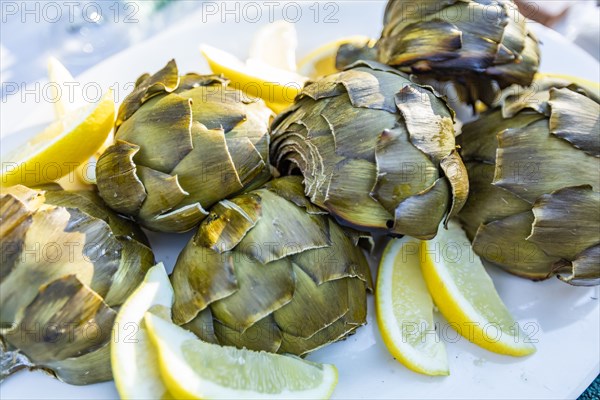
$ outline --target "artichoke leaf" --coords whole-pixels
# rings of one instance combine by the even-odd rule
[[[467,168],[470,185],[470,193],[466,203],[459,214],[459,218],[470,240],[473,240],[478,229],[481,224],[486,224],[492,221],[531,210],[531,204],[514,195],[509,191],[500,187],[491,184],[494,176],[495,166],[491,164],[472,162],[467,162]]]
[[[115,211],[126,214],[136,214],[147,196],[145,189],[136,172],[137,168],[133,160],[140,148],[136,145],[121,140],[117,140],[115,144],[109,146],[99,158],[96,167],[97,183],[100,195],[107,204]]]
[[[193,123],[192,128],[192,136],[194,148],[173,170],[170,174],[178,176],[179,182],[190,194],[182,204],[200,203],[203,208],[207,208],[224,198],[223,193],[229,195],[240,191],[243,187],[228,149],[223,130],[219,129],[209,129],[198,123]]]
[[[302,356],[308,353],[316,350],[341,339],[348,335],[349,327],[343,315],[334,322],[328,326],[320,330],[308,338],[300,337],[284,331],[282,333],[282,341],[279,349],[279,353],[287,353]]]
[[[123,122],[129,118],[149,99],[162,93],[169,93],[175,90],[178,86],[180,80],[177,67],[175,60],[170,60],[166,66],[153,75],[145,74],[139,77],[135,84],[135,89],[123,102],[119,109],[115,126],[117,130]]]
[[[58,379],[73,385],[86,385],[94,383],[108,381],[113,379],[112,371],[110,361],[110,342],[108,342],[98,349],[80,356],[61,360],[51,361],[44,364],[45,367],[51,368]]]
[[[453,58],[459,57],[459,53],[455,51],[461,48],[462,44],[461,31],[452,23],[439,20],[419,22],[405,27],[399,35],[383,38],[378,45],[380,59],[387,64],[400,67],[414,63],[418,61],[441,61]]]
[[[528,202],[532,203],[540,196],[566,187],[590,184],[594,185],[594,190],[598,190],[600,186],[600,160],[581,151],[572,151],[573,146],[566,141],[549,133],[547,120],[541,120],[521,129],[509,129],[498,134],[499,146],[497,153],[497,165],[493,183],[510,191]]]
[[[526,240],[531,231],[531,226],[534,221],[534,215],[530,210],[522,213],[509,216],[480,226],[476,234],[472,244],[474,252],[483,258],[507,270],[513,274],[535,280],[547,279],[552,273],[553,265],[558,262],[560,258],[549,256],[533,242]]]
[[[449,206],[450,194],[450,188],[447,180],[443,177],[436,180],[433,185],[416,195],[410,197],[401,202],[395,210],[395,219],[390,229],[396,234],[409,235],[420,239],[427,240],[433,238],[437,233],[439,223],[443,218]]]
[[[600,245],[596,245],[585,250],[580,254],[571,262],[554,270],[558,275],[559,279],[570,284],[580,286],[597,286],[600,282]]]
[[[133,292],[140,282],[142,282],[148,269],[155,264],[154,255],[151,249],[144,244],[129,237],[123,237],[118,239],[122,248],[121,251],[121,258],[119,266],[113,277],[112,285],[105,297],[105,302],[112,307],[121,305]]]
[[[155,215],[165,213],[173,209],[185,199],[189,195],[179,184],[177,175],[173,176],[144,166],[138,166],[136,171],[146,190],[147,195],[139,211],[139,217],[145,220],[150,219]]]
[[[75,274],[79,280],[101,296],[106,295],[112,283],[114,273],[118,270],[121,254],[121,245],[112,234],[109,227],[104,221],[90,217],[86,214],[75,209],[67,209],[60,207],[50,207],[38,210],[31,218],[31,223],[23,238],[22,249],[11,271],[0,283],[0,301],[2,305],[0,318],[2,322],[13,322],[20,318],[24,308],[34,300],[38,293],[38,288],[64,276]],[[36,273],[32,274],[33,269]]]
[[[220,344],[224,345],[235,346],[239,348],[246,348],[257,351],[266,351],[276,353],[280,348],[282,340],[282,332],[274,321],[273,317],[269,315],[248,328],[242,332],[231,328],[221,323],[217,319],[214,323],[215,329],[215,333],[218,338]]]
[[[339,279],[327,282],[317,286],[311,278],[300,268],[292,263],[296,282],[293,301],[280,308],[273,313],[275,321],[282,331],[303,338],[309,338],[319,331],[331,325],[349,310],[349,301],[347,296],[340,296],[340,293],[348,293],[348,279]]]
[[[535,217],[532,227],[531,234],[527,237],[528,241],[533,242],[547,254],[569,260],[573,260],[586,249],[600,243],[600,193],[592,190],[590,186],[567,187],[550,194],[543,195],[534,203],[532,211]]]
[[[343,221],[352,221],[359,226],[374,229],[387,229],[386,222],[393,218],[391,214],[369,194],[374,186],[377,172],[376,165],[371,162],[364,160],[347,159],[337,164],[332,176],[330,185],[327,192],[327,196],[324,206]]]
[[[448,179],[452,192],[452,204],[450,210],[445,218],[444,225],[447,226],[449,220],[457,215],[466,203],[469,192],[469,182],[466,168],[461,158],[456,150],[453,150],[451,154],[441,160],[440,166],[444,172],[445,177]]]
[[[596,158],[600,157],[600,104],[599,104],[583,95],[572,91],[568,89],[556,89],[554,88],[550,90],[550,99],[548,103],[551,109],[549,124],[550,133],[567,141],[579,149]]]
[[[193,149],[191,128],[192,124],[192,111],[191,100],[174,94],[150,100],[130,117],[124,121],[115,137],[120,140],[136,144],[140,149],[135,155],[134,160],[138,165],[142,165],[164,173],[168,175],[189,152]]]
[[[313,215],[306,213],[303,209],[296,207],[267,189],[263,189],[254,192],[262,198],[262,214],[261,219],[244,237],[236,250],[265,264],[311,249],[326,247],[331,245],[328,228],[328,220],[320,215]]]
[[[386,129],[380,134],[375,150],[375,155],[377,170],[377,181],[372,190],[372,196],[388,210],[393,211],[405,199],[415,195],[432,185],[439,177],[438,169],[425,154],[414,146],[409,140],[408,133],[402,125],[398,124],[392,129]]]
[[[107,305],[98,294],[82,283],[73,274],[58,279],[40,288],[38,294],[26,308],[20,321],[10,329],[3,332],[3,337],[9,344],[26,352],[29,359],[36,364],[42,366],[47,362],[80,356],[88,353],[104,345],[110,338],[112,325],[117,313]]]
[[[386,129],[393,127],[396,123],[397,116],[392,113],[385,113],[373,108],[366,108],[352,107],[348,98],[343,96],[339,96],[329,103],[329,107],[322,111],[322,115],[330,126],[335,128],[331,130],[335,138],[335,153],[339,156],[357,159],[362,159],[373,162],[374,160],[374,149],[378,139],[378,135],[368,135],[364,132],[382,132]]]
[[[207,307],[198,313],[197,316],[187,323],[182,325],[182,327],[192,332],[201,339],[205,341],[210,343],[219,344],[219,340],[215,334],[215,325],[210,307]]]
[[[266,167],[265,161],[248,137],[230,138],[226,136],[226,144],[242,186],[246,186],[252,182]]]
[[[160,215],[155,216],[143,222],[145,227],[151,230],[169,232],[186,232],[193,228],[209,214],[198,202],[193,204],[187,205]]]
[[[335,69],[339,71],[344,69],[359,60],[370,60],[377,61],[377,47],[373,46],[370,41],[366,41],[360,44],[354,43],[345,43],[340,46],[337,51],[335,61]]]
[[[242,102],[243,96],[242,92],[220,85],[212,85],[198,87],[191,90],[178,93],[178,95],[191,100],[193,116],[194,121],[198,122],[205,126],[210,130],[222,129],[226,134],[235,130],[238,125],[242,125],[248,118],[245,104]],[[268,132],[265,125],[265,129],[258,132],[264,133]]]
[[[367,261],[359,248],[353,244],[349,237],[347,237],[343,229],[333,222],[329,224],[332,246],[309,250],[293,255],[291,259],[295,265],[303,270],[313,281],[317,286],[333,280],[351,277],[358,277],[365,283],[370,281],[370,276]]]
[[[33,211],[29,209],[27,203],[22,202],[19,198],[12,194],[7,193],[0,196],[0,229],[1,245],[0,280],[0,286],[8,275],[10,274],[21,256],[25,235],[32,222],[31,215]]]
[[[463,126],[462,133],[457,138],[457,142],[461,147],[461,156],[465,161],[474,160],[481,161],[492,164],[496,162],[496,153],[498,146],[497,134],[509,128],[516,129],[524,128],[531,124],[544,118],[544,115],[532,112],[523,112],[511,118],[503,118],[501,110],[495,110],[487,113],[479,119]],[[463,142],[466,145],[462,146]]]
[[[211,310],[214,317],[225,325],[239,332],[244,332],[253,325],[273,312],[290,302],[294,293],[294,277],[289,259],[284,259],[264,264],[243,254],[234,251],[232,253],[236,278],[239,288],[236,292],[211,304]]]
[[[446,105],[440,102],[436,95],[429,90],[415,85],[407,85],[399,91],[395,97],[396,104],[404,119],[411,143],[420,150],[438,163],[455,149],[454,126],[452,113]]]
[[[234,269],[234,262],[232,253],[225,253],[221,254],[209,248],[196,245],[194,241],[190,241],[179,256],[176,267],[171,276],[171,281],[174,290],[173,321],[177,324],[181,325],[189,322],[213,302],[229,296],[236,292],[239,288]]]
[[[305,209],[308,214],[316,214],[327,215],[328,212],[312,204],[306,196],[302,188],[302,178],[298,176],[287,176],[289,177],[284,177],[268,182],[265,186],[265,188],[293,203],[297,206]]]
[[[244,195],[238,196],[231,200],[224,200],[216,204],[212,209],[207,219],[202,223],[194,237],[196,245],[209,248],[219,253],[223,253],[231,250],[240,243],[249,230],[252,229],[261,218],[261,199],[257,194],[250,193]]]

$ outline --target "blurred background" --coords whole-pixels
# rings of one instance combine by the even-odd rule
[[[114,54],[174,26],[184,19],[198,17],[204,2],[199,0],[155,0],[53,1],[18,1],[1,0],[0,5],[0,98],[14,94],[14,90],[5,90],[8,82],[23,84],[43,80],[46,76],[46,65],[48,57],[52,55],[61,60],[70,71],[76,75]],[[516,0],[522,13],[526,16],[554,29],[598,59],[600,59],[600,3],[596,0]]]

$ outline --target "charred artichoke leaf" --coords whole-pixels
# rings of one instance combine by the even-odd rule
[[[91,218],[79,210],[54,207],[37,210],[31,217],[31,224],[22,237],[22,251],[11,271],[0,283],[0,299],[2,304],[0,318],[1,322],[10,322],[19,319],[25,307],[32,302],[38,292],[38,288],[64,276],[75,273],[80,281],[102,296],[106,295],[112,283],[113,276],[118,269],[121,255],[121,246],[112,234],[108,225],[103,221]],[[32,269],[38,273],[32,274]]]

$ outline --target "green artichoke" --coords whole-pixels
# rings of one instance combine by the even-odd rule
[[[545,279],[555,274],[563,281],[576,285],[592,285],[600,283],[600,130],[599,126],[600,98],[597,89],[586,88],[564,80],[544,79],[535,81],[532,87],[521,91],[507,90],[501,105],[485,114],[478,120],[464,126],[462,134],[458,138],[468,170],[472,194],[459,216],[467,233],[473,241],[473,250],[486,261],[497,265],[514,274],[535,280]]]
[[[119,217],[105,206],[97,195],[91,192],[68,192],[60,190],[33,190],[20,185],[4,189],[0,199],[0,228],[2,255],[0,267],[0,335],[2,346],[0,379],[23,367],[43,368],[62,380],[72,384],[87,384],[112,379],[109,349],[112,325],[116,315],[116,310],[143,279],[147,270],[154,262],[153,254],[142,231],[131,222]]]
[[[124,101],[119,110],[115,127],[116,143],[108,148],[98,160],[96,171],[99,194],[113,210],[133,218],[148,229],[167,232],[182,232],[192,228],[208,215],[206,209],[224,198],[260,185],[270,178],[268,156],[269,138],[267,129],[273,114],[261,100],[251,102],[245,99],[243,93],[228,86],[228,81],[221,76],[189,74],[180,77],[173,59],[161,70],[152,76],[144,75],[137,80],[135,89]]]
[[[423,81],[449,82],[455,88],[460,99],[470,104],[479,99],[490,106],[500,90],[516,83],[523,86],[530,85],[541,61],[537,40],[527,28],[526,18],[520,14],[512,0],[424,0],[416,1],[390,0],[385,11],[383,32],[377,45],[379,61],[396,67],[404,72],[413,74]]]
[[[347,336],[366,322],[366,289],[371,290],[372,284],[369,267],[362,252],[356,245],[357,234],[348,234],[328,216],[326,212],[311,204],[304,195],[300,177],[286,177],[271,181],[263,188],[220,202],[211,209],[211,213],[201,224],[198,231],[180,254],[171,277],[175,295],[173,319],[205,340],[216,343],[266,351],[302,355]]]
[[[414,84],[402,73],[390,67],[371,61],[359,61],[342,72],[322,78],[305,86],[293,105],[277,117],[272,126],[271,160],[282,174],[303,174],[306,194],[313,203],[329,211],[342,223],[363,231],[408,235],[424,239],[433,238],[442,219],[454,216],[461,209],[468,194],[468,181],[463,163],[455,148],[453,112],[432,88]]]

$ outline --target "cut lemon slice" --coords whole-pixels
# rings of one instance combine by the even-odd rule
[[[440,229],[435,239],[422,242],[422,268],[425,280],[436,305],[451,326],[470,341],[492,352],[515,356],[524,356],[535,352],[535,347],[518,326],[499,296],[479,257],[471,251],[470,243],[465,233],[456,222],[451,222],[447,229]]]
[[[564,74],[548,73],[540,73],[535,74],[535,79],[551,78],[558,79],[566,80],[590,89],[594,91],[597,96],[600,95],[600,83],[592,81],[582,78]]]
[[[2,159],[2,167],[0,177],[0,185],[7,186],[18,184],[23,184],[27,186],[35,186],[54,181],[66,175],[93,156],[106,140],[112,128],[115,114],[115,106],[112,91],[108,91],[99,101],[67,114],[61,119],[55,122],[27,143]]]
[[[298,42],[295,25],[282,19],[263,26],[259,29],[253,38],[249,53],[249,60],[257,60],[272,67],[292,72],[296,72],[296,50]]]
[[[212,399],[234,399],[245,398],[258,399],[329,398],[336,385],[338,376],[336,368],[332,365],[312,363],[299,358],[216,345],[201,341],[193,334],[157,316],[147,313],[145,319],[149,334],[159,352],[159,363],[163,380],[171,393],[177,398]]]
[[[448,375],[449,371],[446,351],[435,330],[433,318],[433,301],[428,291],[421,272],[420,263],[420,240],[405,237],[401,239],[392,239],[385,250],[380,263],[375,298],[378,325],[384,341],[388,349],[393,356],[411,370],[428,375]]]
[[[338,39],[323,45],[314,50],[301,59],[298,63],[298,73],[311,78],[315,78],[339,72],[336,66],[336,59],[339,48],[345,44],[353,44],[359,46],[373,46],[376,41],[366,36],[358,35]]]
[[[156,352],[148,336],[144,322],[144,315],[148,311],[170,318],[170,312],[173,300],[173,290],[163,265],[161,263],[148,270],[144,280],[122,306],[116,318],[112,333],[111,360],[112,371],[118,392],[122,399],[148,399],[155,398],[159,399],[172,398],[161,380]]]
[[[201,51],[214,74],[222,74],[231,81],[232,86],[247,93],[249,97],[262,98],[268,106],[277,111],[293,103],[294,99],[300,92],[307,78],[290,71],[274,67],[258,59],[252,59],[245,64],[231,54],[211,46],[201,45]]]

